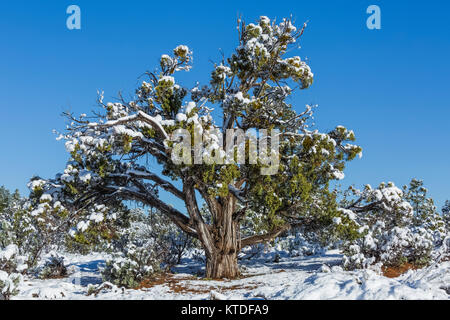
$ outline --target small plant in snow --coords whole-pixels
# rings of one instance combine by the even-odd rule
[[[153,243],[148,243],[141,246],[137,246],[134,244],[129,244],[122,253],[115,254],[114,257],[106,262],[106,266],[102,273],[103,280],[110,282],[118,286],[122,286],[128,288],[136,288],[144,280],[149,278],[160,270],[161,261],[156,252],[157,248],[153,247]]]
[[[17,295],[19,286],[22,281],[22,276],[20,273],[24,272],[27,268],[27,266],[24,262],[24,257],[19,255],[19,251],[17,245],[9,245],[0,251],[0,300],[9,300],[11,296]]]
[[[288,251],[291,256],[308,256],[318,254],[323,251],[323,247],[318,243],[314,243],[309,241],[305,238],[303,234],[296,232],[284,238],[280,238],[280,239],[276,241],[277,246],[282,250]]]
[[[19,254],[19,249],[16,245],[12,244],[3,249],[0,248],[0,270],[10,273],[24,273],[28,269],[28,265],[26,263],[26,257]]]
[[[16,295],[20,292],[19,291],[18,287],[22,281],[22,275],[20,274],[15,273],[9,274],[6,272],[2,270],[0,270],[0,300],[9,300],[12,296]]]
[[[67,275],[67,268],[64,263],[64,257],[60,256],[56,254],[51,254],[49,258],[48,258],[38,274],[41,279],[45,279],[63,277]]]
[[[150,277],[165,268],[169,268],[174,265],[179,263],[182,257],[187,251],[196,247],[196,241],[183,233],[165,216],[157,210],[150,210],[147,215],[144,210],[139,208],[130,210],[130,223],[127,227],[120,230],[120,237],[112,241],[111,245],[109,248],[113,253],[113,258],[108,262],[103,274],[104,280],[119,286],[130,287],[136,287],[141,281]]]
[[[442,243],[433,253],[433,260],[438,262],[449,261],[450,261],[450,231],[444,239],[443,239]]]

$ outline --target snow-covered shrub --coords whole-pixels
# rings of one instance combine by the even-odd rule
[[[434,240],[436,245],[440,244],[446,234],[446,223],[441,215],[439,214],[432,198],[429,198],[427,194],[428,192],[427,188],[425,188],[422,180],[412,179],[409,186],[403,186],[404,200],[411,204],[413,211],[413,219],[412,224],[415,226],[422,227],[433,232]]]
[[[18,254],[22,256],[27,256],[28,263],[30,266],[36,261],[40,251],[42,237],[36,228],[36,220],[30,215],[30,204],[27,198],[21,198],[18,192],[11,194],[5,188],[0,188],[0,200],[1,204],[0,217],[0,248],[5,248],[9,245],[14,244],[18,249]]]
[[[67,268],[64,263],[64,257],[56,254],[51,254],[49,258],[47,258],[47,259],[42,267],[39,272],[39,277],[42,279],[54,278],[63,277],[67,275]]]
[[[130,210],[130,224],[125,228],[120,229],[120,238],[112,240],[112,244],[109,248],[112,252],[123,251],[128,243],[132,243],[139,245],[150,242],[155,244],[158,248],[159,256],[163,264],[169,267],[179,263],[182,257],[187,251],[198,247],[198,242],[185,234],[176,227],[170,219],[158,211],[152,211],[146,212],[139,208]]]
[[[73,222],[68,234],[65,239],[64,244],[65,249],[69,252],[85,254],[95,251],[98,252],[109,250],[111,242],[120,238],[123,230],[129,228],[130,224],[130,210],[120,203],[119,205],[113,207],[109,207],[102,205],[95,205],[86,212],[83,218]]]
[[[308,240],[303,234],[299,232],[295,232],[285,237],[280,238],[275,241],[275,248],[288,252],[290,256],[307,256],[319,254],[323,251],[323,247],[317,242],[313,242]]]
[[[15,244],[11,244],[4,248],[0,248],[0,270],[10,273],[21,273],[25,272],[28,268],[27,261],[27,257],[20,255],[19,248]]]
[[[344,245],[344,267],[348,269],[365,268],[375,264],[386,266],[399,266],[407,262],[418,267],[425,266],[430,262],[435,242],[433,229],[424,221],[423,225],[419,225],[417,216],[414,212],[412,205],[405,198],[405,194],[392,183],[386,184],[382,183],[376,190],[368,186],[362,191],[352,189],[354,194],[359,195],[357,199],[349,204],[346,210],[352,211],[357,217],[356,221],[360,225],[359,232],[361,236],[354,241],[349,242]]]
[[[12,296],[18,294],[18,288],[23,279],[21,273],[27,270],[27,265],[25,263],[25,257],[19,255],[19,250],[17,246],[12,243],[5,248],[0,250],[0,300],[4,299],[8,300]]]
[[[450,202],[448,199],[445,203],[444,207],[442,209],[442,218],[445,224],[446,230],[448,232],[450,232]]]
[[[143,236],[146,238],[154,239],[160,248],[163,263],[169,267],[180,263],[182,256],[189,250],[199,246],[198,242],[193,238],[189,236],[176,227],[170,219],[159,211],[148,213],[148,216],[144,219],[145,224],[141,231]]]
[[[120,235],[117,239],[113,239],[109,248],[112,253],[113,258],[109,260],[103,273],[104,280],[119,286],[132,287],[136,287],[142,281],[163,270],[179,263],[184,254],[188,251],[197,247],[197,243],[181,231],[164,215],[158,211],[150,211],[146,213],[143,209],[131,209],[129,218],[130,222],[128,226],[119,230]]]
[[[450,231],[444,239],[443,239],[442,243],[433,253],[433,260],[438,261],[436,262],[450,261]]]
[[[383,266],[399,266],[405,263],[410,263],[416,266],[425,266],[430,262],[433,245],[433,239],[432,234],[423,229],[394,227],[391,231],[379,228],[370,232],[368,231],[364,237],[344,246],[344,267],[347,269],[354,269],[367,268],[377,263]]]
[[[163,270],[164,267],[169,267],[179,262],[186,249],[192,248],[193,241],[183,234],[175,228],[170,220],[160,213],[151,211],[147,214],[141,209],[133,209],[130,213],[130,223],[128,227],[120,230],[120,236],[112,241],[109,249],[112,253],[113,258],[108,261],[103,273],[104,280],[119,286],[130,287],[134,287],[138,286],[140,282]]]
[[[0,270],[0,300],[9,300],[11,296],[18,295],[19,291],[18,287],[22,281],[22,275],[17,273],[14,273],[10,274],[2,270]]]
[[[135,288],[144,280],[149,278],[160,270],[161,260],[157,253],[158,248],[154,246],[154,243],[147,243],[147,244],[139,246],[132,244],[127,245],[123,252],[114,255],[114,257],[106,262],[106,266],[102,273],[103,280],[115,284],[115,285],[130,288]]]

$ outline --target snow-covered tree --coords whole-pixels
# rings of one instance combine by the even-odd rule
[[[19,251],[21,256],[27,256],[27,263],[31,266],[36,262],[39,255],[40,254],[41,240],[40,234],[36,228],[36,220],[30,215],[31,207],[29,202],[26,198],[22,198],[17,191],[13,194],[9,193],[10,192],[3,188],[3,195],[7,195],[7,201],[3,201],[3,208],[0,212],[0,249],[5,248],[10,245],[14,245]]]
[[[3,186],[1,186],[0,189],[0,212],[2,212],[9,207],[10,207],[13,202],[18,200],[20,199],[20,195],[17,189],[14,193],[12,193],[7,189]]]
[[[2,249],[0,246],[0,300],[9,300],[11,296],[18,295],[18,288],[23,279],[22,273],[27,270],[28,266],[25,261],[26,257],[20,255],[18,247],[13,244],[11,244]]]
[[[447,199],[442,209],[442,215],[444,222],[445,222],[447,231],[450,232],[450,201],[448,200]]]
[[[445,234],[445,223],[442,218],[439,214],[432,198],[428,197],[428,190],[424,186],[423,180],[412,179],[409,186],[404,186],[403,189],[404,195],[404,199],[412,205],[414,212],[413,224],[417,226],[423,226],[431,230],[440,232]]]
[[[120,229],[124,227],[128,222],[128,208],[119,200],[110,201],[109,206],[102,204],[97,204],[90,206],[81,206],[74,210],[69,210],[70,206],[69,202],[62,202],[44,190],[43,185],[45,184],[44,180],[34,176],[28,185],[31,191],[29,199],[27,199],[28,207],[26,217],[31,220],[35,234],[35,241],[40,242],[35,244],[35,248],[39,251],[34,255],[37,260],[41,253],[50,251],[56,249],[67,249],[74,252],[87,253],[95,248],[99,248],[113,239],[118,237]]]
[[[181,45],[175,48],[172,55],[162,54],[159,71],[146,73],[148,77],[140,86],[131,102],[120,97],[119,102],[105,103],[101,93],[98,100],[101,109],[90,116],[67,114],[70,124],[61,138],[66,140],[66,147],[71,157],[64,172],[49,180],[40,180],[33,189],[63,208],[71,217],[96,205],[116,206],[118,200],[134,201],[155,208],[168,217],[184,233],[199,240],[206,254],[206,276],[210,278],[233,278],[238,276],[237,256],[242,247],[271,240],[290,228],[294,224],[301,224],[313,216],[324,214],[330,218],[338,214],[336,203],[328,187],[330,181],[343,178],[344,163],[361,154],[361,148],[350,143],[355,137],[352,131],[340,126],[326,133],[311,129],[312,106],[299,113],[289,102],[296,89],[307,89],[313,83],[313,74],[308,64],[298,56],[288,56],[294,49],[305,28],[297,29],[289,18],[278,23],[262,16],[256,23],[238,22],[239,43],[234,53],[214,66],[209,84],[188,89],[176,80],[177,72],[191,70],[192,52],[187,46]],[[258,234],[241,236],[240,223],[249,210],[258,213],[262,228]],[[186,211],[174,207],[158,196],[162,190],[184,201]],[[194,150],[178,149],[179,132],[189,132],[194,138],[187,143]],[[243,141],[233,138],[225,139],[225,132],[231,129],[246,132]],[[211,216],[210,222],[205,221],[198,204],[199,198],[204,200]],[[255,149],[252,143],[256,138],[268,142]],[[149,157],[158,161],[158,167],[146,161]],[[245,153],[239,153],[238,145],[245,145]],[[219,124],[213,119],[215,115],[224,121]],[[174,161],[181,155],[184,161]]]
[[[377,264],[383,266],[399,266],[405,263],[409,263],[417,267],[427,265],[430,261],[435,242],[433,226],[429,225],[426,220],[419,223],[420,214],[424,212],[415,213],[413,204],[422,209],[429,208],[422,203],[417,203],[417,198],[411,196],[414,193],[406,194],[391,182],[387,184],[383,183],[375,189],[368,185],[362,191],[351,188],[352,193],[357,197],[352,201],[345,201],[347,214],[352,215],[359,227],[360,238],[348,243],[344,246],[344,266],[349,269],[358,268],[365,268]],[[414,199],[411,204],[408,200]],[[423,201],[428,202],[425,197]]]

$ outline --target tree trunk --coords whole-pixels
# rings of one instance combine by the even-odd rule
[[[213,218],[212,233],[214,243],[213,244],[213,251],[206,254],[206,277],[215,279],[226,278],[232,279],[238,277],[239,275],[238,261],[237,256],[240,251],[240,242],[239,223],[233,220],[233,215],[235,208],[235,200],[233,196],[230,196],[225,198],[220,211],[216,213]]]
[[[237,252],[229,253],[224,253],[220,252],[214,255],[207,258],[206,265],[206,278],[215,279],[221,279],[225,278],[232,279],[239,277],[239,270],[237,260]]]
[[[208,204],[212,217],[212,221],[211,225],[207,225],[204,221],[199,211],[195,195],[194,185],[192,180],[186,179],[183,186],[183,190],[185,195],[185,203],[192,223],[195,227],[198,237],[205,251],[206,259],[206,269],[205,276],[208,278],[218,279],[225,278],[233,279],[239,276],[239,272],[237,260],[237,256],[241,248],[241,244],[239,222],[233,219],[233,214],[236,208],[236,199],[231,195],[218,199],[204,192],[203,195]]]

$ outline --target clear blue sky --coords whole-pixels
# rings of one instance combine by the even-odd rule
[[[63,143],[55,140],[52,129],[62,130],[65,124],[60,112],[69,109],[77,113],[89,112],[94,107],[97,89],[104,89],[106,98],[114,98],[119,90],[131,94],[141,74],[156,67],[159,57],[179,44],[186,44],[194,50],[194,69],[183,78],[189,86],[197,80],[206,82],[213,62],[220,59],[219,47],[228,55],[236,44],[236,17],[241,14],[248,23],[263,15],[280,18],[292,14],[299,24],[309,19],[309,26],[302,40],[302,49],[294,54],[309,58],[312,69],[316,76],[314,85],[293,100],[300,111],[305,103],[319,104],[316,116],[317,126],[324,131],[342,123],[355,131],[359,143],[364,149],[363,159],[354,161],[347,169],[344,184],[371,184],[375,186],[382,181],[392,181],[401,186],[414,177],[423,179],[439,206],[450,197],[450,89],[449,85],[450,65],[450,1],[423,1],[245,1],[86,1],[67,1],[3,1],[0,7],[0,106],[0,184],[27,194],[26,183],[33,174],[48,177],[63,169],[67,158]],[[80,5],[82,17],[82,29],[71,31],[66,28],[66,8],[71,4]],[[366,8],[373,3],[381,6],[382,30],[366,29]]]

